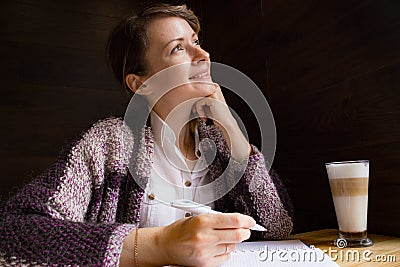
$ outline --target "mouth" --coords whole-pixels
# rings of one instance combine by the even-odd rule
[[[193,76],[189,77],[189,79],[206,79],[210,77],[210,73],[208,71],[204,71],[206,72],[199,73]]]

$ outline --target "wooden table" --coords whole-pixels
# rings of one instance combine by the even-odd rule
[[[312,245],[324,251],[337,263],[341,266],[394,266],[400,266],[400,238],[379,235],[369,234],[368,235],[374,242],[374,246],[363,248],[348,248],[340,249],[333,244],[333,240],[338,239],[338,230],[334,229],[324,229],[326,230],[321,230],[293,235],[288,238],[293,239],[299,239],[308,245]],[[359,261],[357,261],[357,256],[359,256]],[[362,257],[364,253],[365,257]]]

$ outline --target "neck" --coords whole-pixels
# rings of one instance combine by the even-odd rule
[[[184,156],[185,158],[193,160],[197,159],[194,152],[195,146],[193,131],[190,123],[191,107],[183,110],[183,108],[178,109],[174,109],[169,112],[164,112],[157,110],[156,106],[152,108],[159,116],[159,117],[165,121],[175,134],[176,138],[176,145]]]
[[[177,142],[177,144],[180,150],[187,160],[188,159],[193,160],[197,160],[197,158],[195,154],[195,142],[193,130],[189,128],[191,128],[190,124],[186,124],[185,126],[180,133]]]

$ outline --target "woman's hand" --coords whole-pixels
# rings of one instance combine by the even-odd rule
[[[237,243],[244,241],[250,237],[250,228],[255,225],[255,220],[248,216],[236,213],[228,214],[204,214],[193,217],[182,219],[168,226],[166,226],[160,238],[160,243],[164,249],[165,256],[168,260],[167,264],[176,264],[186,266],[218,266],[228,260],[230,256],[229,252],[235,249]]]
[[[220,86],[216,83],[204,85],[207,86],[214,86],[214,93],[196,102],[193,107],[193,111],[198,113],[199,117],[204,121],[208,118],[212,119],[215,125],[217,125],[222,131],[227,142],[229,148],[234,159],[240,161],[249,156],[253,152],[250,145],[240,129],[235,119],[231,113],[223,95]]]
[[[214,92],[206,97],[202,98],[201,100],[197,101],[193,107],[193,111],[197,112],[200,118],[204,121],[208,118],[212,119],[218,127],[223,128],[233,127],[237,124],[234,118],[231,113],[223,95],[220,86],[216,83],[208,83],[201,86],[213,87],[212,88]]]
[[[135,241],[136,230],[132,231],[125,239],[120,257],[120,267],[127,266],[135,266],[135,256],[142,267],[171,265],[194,266],[219,266],[230,258],[230,251],[234,250],[237,244],[249,238],[250,234],[249,228],[253,227],[255,223],[254,219],[249,216],[237,213],[222,213],[220,214],[204,214],[193,217],[181,219],[167,226],[161,227],[139,228],[138,233],[137,240]],[[135,244],[137,244],[137,256],[135,254]]]

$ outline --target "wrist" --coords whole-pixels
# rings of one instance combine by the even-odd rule
[[[164,247],[164,243],[160,241],[163,239],[161,238],[165,227],[152,227],[150,228],[144,228],[140,229],[138,239],[138,252],[139,266],[143,267],[144,266],[162,266],[168,264],[167,254],[165,252],[166,247]]]
[[[234,160],[241,161],[251,155],[253,151],[251,146],[239,127],[236,122],[236,124],[234,125],[230,125],[225,128],[221,129],[227,143],[229,149]]]
[[[225,123],[221,126],[223,126],[222,129],[224,131],[226,131],[230,133],[232,132],[236,132],[241,131],[239,126],[235,118],[231,115],[230,114],[230,119],[227,119]]]
[[[161,264],[162,266],[166,265],[171,264],[171,261],[169,257],[168,248],[168,238],[166,232],[167,234],[167,227],[165,226],[163,227],[156,227],[153,237],[154,250],[153,251],[154,255],[157,255],[158,260],[158,264]]]
[[[152,227],[150,228],[141,228],[137,230],[133,230],[125,239],[123,245],[122,251],[120,257],[120,262],[119,266],[137,266],[137,262],[140,267],[153,266],[162,266],[168,263],[168,260],[165,256],[165,248],[160,241],[160,237],[163,231],[163,227]]]

